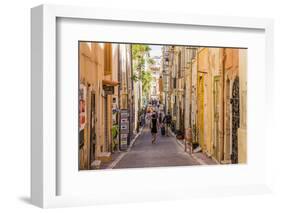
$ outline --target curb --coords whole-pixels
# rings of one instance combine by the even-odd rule
[[[107,169],[113,169],[126,154],[130,151],[134,144],[136,140],[142,132],[143,131],[143,127],[142,127],[139,132],[134,138],[131,142],[127,150],[123,152],[110,164],[108,164],[110,165],[105,168]]]
[[[189,156],[195,160],[201,165],[208,165],[208,163],[207,163],[203,160],[199,158],[192,153],[193,154],[190,154],[184,151],[185,153],[189,155]],[[175,139],[179,146],[180,145],[183,149],[185,148],[181,141],[180,141],[177,139],[175,134],[169,129],[170,135],[172,135]],[[190,148],[188,147],[187,148],[187,149],[190,153]]]
[[[134,138],[131,142],[129,147],[126,152],[130,151],[134,144],[136,140],[142,132],[144,127],[142,127],[139,132]]]

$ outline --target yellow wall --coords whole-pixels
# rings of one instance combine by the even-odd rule
[[[224,112],[224,162],[226,163],[230,163],[231,159],[232,149],[232,107],[230,102],[232,97],[232,86],[236,76],[239,76],[239,50],[237,49],[229,48],[225,48],[225,61],[224,72],[225,80],[224,85],[225,83],[224,94],[225,109]]]
[[[200,86],[200,78],[202,79],[203,83],[203,88],[199,89],[198,90],[198,97],[199,101],[198,116],[200,120],[198,123],[200,126],[201,131],[200,129],[201,134],[200,135],[201,139],[200,144],[204,152],[206,152],[209,156],[211,153],[211,130],[212,126],[211,111],[211,97],[212,93],[211,84],[211,76],[209,64],[209,48],[201,48],[199,49],[198,58],[198,86]],[[204,99],[202,104],[200,100],[200,99],[201,95],[203,99]],[[203,121],[203,124],[199,124],[202,123]]]
[[[96,77],[95,72],[93,71],[97,71],[98,67],[95,63],[95,59],[96,59],[93,53],[93,49],[95,49],[95,48],[92,44],[88,43],[80,43],[80,64],[79,71],[80,83],[83,83],[87,88],[86,104],[87,108],[86,113],[86,123],[84,131],[84,145],[80,150],[79,152],[80,156],[80,169],[89,169],[90,159],[90,152],[89,154],[90,146],[90,96],[92,89],[92,88],[88,86],[92,84],[91,83],[95,81]]]
[[[238,130],[238,162],[241,163],[246,163],[247,161],[247,51],[248,50],[244,49],[243,50],[239,50],[239,75],[240,91],[239,89],[240,97],[240,127]]]
[[[236,77],[239,76],[240,86],[240,123],[243,122],[238,130],[238,148],[239,162],[245,162],[246,154],[246,106],[247,83],[246,78],[246,64],[247,60],[246,53],[248,51],[230,48],[198,48],[197,67],[197,108],[197,126],[199,129],[199,133],[201,139],[200,144],[204,152],[208,155],[213,157],[219,162],[230,163],[232,148],[232,106],[230,102],[232,95],[232,85]],[[217,103],[216,107],[214,100],[215,79],[217,79],[217,94],[216,99]],[[219,120],[215,127],[215,112]],[[199,84],[201,80],[204,85]],[[243,60],[239,60],[240,57]]]
[[[107,107],[108,113],[108,132],[106,133],[104,132],[105,128],[104,118],[105,112],[103,87],[102,80],[106,79],[113,80],[117,80],[118,64],[117,49],[116,47],[112,48],[109,52],[113,58],[110,60],[105,60],[110,62],[110,65],[104,66],[105,61],[104,54],[104,44],[98,43],[80,42],[80,63],[79,72],[80,82],[87,85],[87,97],[86,101],[87,109],[87,121],[85,126],[84,141],[84,146],[80,149],[79,153],[80,157],[80,169],[90,169],[90,116],[91,92],[95,92],[95,121],[96,139],[95,154],[95,158],[100,155],[102,146],[104,151],[110,151],[110,146],[105,150],[106,147],[104,143],[105,141],[105,134],[107,134],[109,139],[109,145],[110,145],[111,141],[112,113],[112,97],[110,94],[108,97],[108,103]],[[118,94],[117,88],[115,88],[116,94]],[[105,76],[105,67],[107,71]]]

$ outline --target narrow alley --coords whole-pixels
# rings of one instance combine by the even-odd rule
[[[223,164],[243,164],[247,162],[247,48],[211,47],[180,45],[113,43],[86,42],[80,41],[79,46],[79,141],[79,170],[133,168]],[[162,131],[166,132],[163,136]]]
[[[134,168],[155,167],[178,166],[199,165],[199,163],[186,152],[182,148],[176,141],[176,139],[172,136],[162,136],[159,132],[157,135],[156,143],[154,144],[151,143],[151,135],[149,127],[145,126],[142,132],[135,142],[131,149],[117,164],[114,168]]]

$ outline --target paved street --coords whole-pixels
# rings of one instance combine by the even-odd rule
[[[183,148],[177,143],[175,138],[171,136],[163,136],[158,132],[156,143],[154,144],[151,143],[151,135],[149,127],[145,127],[142,132],[140,136],[138,137],[130,151],[120,160],[114,168],[134,168],[155,167],[174,166],[178,166],[199,165],[199,163],[188,154],[184,152]]]

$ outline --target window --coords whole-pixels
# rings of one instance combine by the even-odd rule
[[[182,77],[181,66],[181,52],[179,52],[178,57],[178,77],[181,78]]]
[[[176,89],[177,83],[177,78],[173,78],[173,88]]]
[[[104,75],[108,75],[112,74],[112,47],[110,43],[105,43],[104,50]]]

